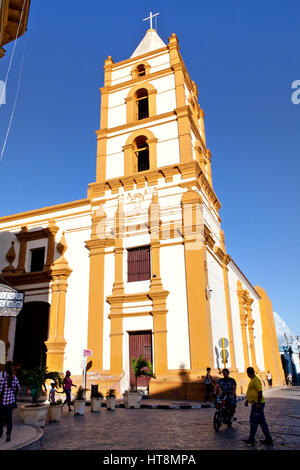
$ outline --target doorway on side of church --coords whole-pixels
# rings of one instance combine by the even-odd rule
[[[130,386],[133,387],[135,386],[135,379],[132,368],[131,362],[131,358],[134,357],[137,359],[141,354],[149,362],[153,363],[152,350],[152,330],[144,330],[142,331],[135,331],[129,332],[129,356],[130,378]],[[150,377],[140,376],[137,381],[137,387],[142,390],[149,391],[149,387]]]
[[[14,360],[22,364],[22,369],[29,369],[46,365],[46,350],[45,342],[48,338],[49,320],[49,313],[50,305],[45,302],[30,302],[25,304],[17,318],[14,353]]]

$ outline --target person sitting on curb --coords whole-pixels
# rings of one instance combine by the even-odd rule
[[[247,374],[250,380],[246,394],[246,399],[245,403],[246,408],[250,402],[251,406],[250,421],[250,434],[249,438],[242,441],[253,446],[255,445],[255,436],[259,423],[266,439],[260,442],[267,445],[272,445],[273,441],[269,431],[268,426],[265,419],[264,413],[265,401],[263,396],[262,385],[261,381],[255,374],[253,367],[247,367]]]

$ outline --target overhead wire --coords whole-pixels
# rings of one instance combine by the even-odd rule
[[[9,122],[8,126],[3,145],[0,156],[0,163],[1,163],[5,149],[8,137],[11,127],[18,98],[21,80],[23,69],[25,53],[26,46],[26,42],[24,42],[24,45],[22,58],[20,68],[18,83],[15,98],[14,103]]]
[[[22,9],[15,38],[13,48],[8,67],[0,99],[1,104],[6,90],[8,79],[10,72],[18,40],[20,27],[21,25],[24,11],[26,2],[26,0],[24,0]],[[9,133],[16,104],[16,98],[15,101],[9,122],[8,128],[3,146],[1,151],[0,162],[1,162],[4,152],[8,135]],[[23,68],[23,64],[25,47],[24,45],[23,58],[22,57],[21,72]],[[17,97],[19,90],[19,84],[18,82],[18,86],[16,96]],[[20,72],[19,78],[19,82],[20,82],[20,78],[21,74]]]

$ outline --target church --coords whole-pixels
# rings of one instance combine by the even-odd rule
[[[89,184],[86,198],[0,218],[0,339],[4,343],[6,359],[16,359],[26,368],[46,364],[50,370],[71,371],[75,383],[82,384],[83,351],[89,349],[92,365],[87,374],[88,385],[97,384],[103,393],[109,387],[115,388],[119,396],[135,382],[131,368],[131,358],[141,354],[152,362],[156,379],[141,378],[138,386],[151,396],[178,399],[199,399],[204,390],[203,379],[208,366],[216,377],[225,365],[238,383],[238,393],[243,393],[248,382],[246,370],[251,364],[263,381],[268,370],[272,372],[274,385],[283,385],[284,379],[276,335],[271,301],[262,287],[252,285],[227,251],[220,215],[221,204],[214,190],[211,166],[212,155],[206,144],[203,108],[199,106],[197,85],[191,78],[180,53],[178,37],[173,33],[166,44],[151,27],[130,57],[117,63],[109,55],[104,64],[104,85],[101,89],[101,124],[97,132],[97,166],[95,181]],[[23,304],[11,314],[5,300],[15,293],[23,296]]]

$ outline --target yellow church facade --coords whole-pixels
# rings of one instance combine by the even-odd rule
[[[156,379],[141,380],[139,387],[151,395],[182,399],[199,399],[203,392],[203,377],[208,366],[216,376],[225,365],[239,384],[238,391],[243,392],[248,381],[245,369],[251,365],[264,380],[267,369],[273,373],[273,384],[283,385],[284,377],[277,342],[271,301],[262,288],[251,284],[226,250],[219,212],[221,205],[214,191],[211,167],[211,153],[206,145],[204,121],[204,113],[199,104],[197,86],[191,79],[180,54],[177,36],[173,33],[165,45],[155,30],[150,29],[129,59],[116,63],[108,56],[104,66],[104,85],[101,89],[101,124],[97,134],[97,180],[89,185],[86,199],[0,218],[0,275],[3,282],[25,293],[25,304],[17,319],[1,317],[1,338],[6,344],[7,358],[15,358],[28,365],[39,359],[53,370],[70,370],[78,383],[82,382],[82,356],[84,348],[91,350],[92,367],[88,373],[88,384],[98,383],[101,391],[112,385],[120,395],[133,384],[131,358],[142,354],[153,363]]]

